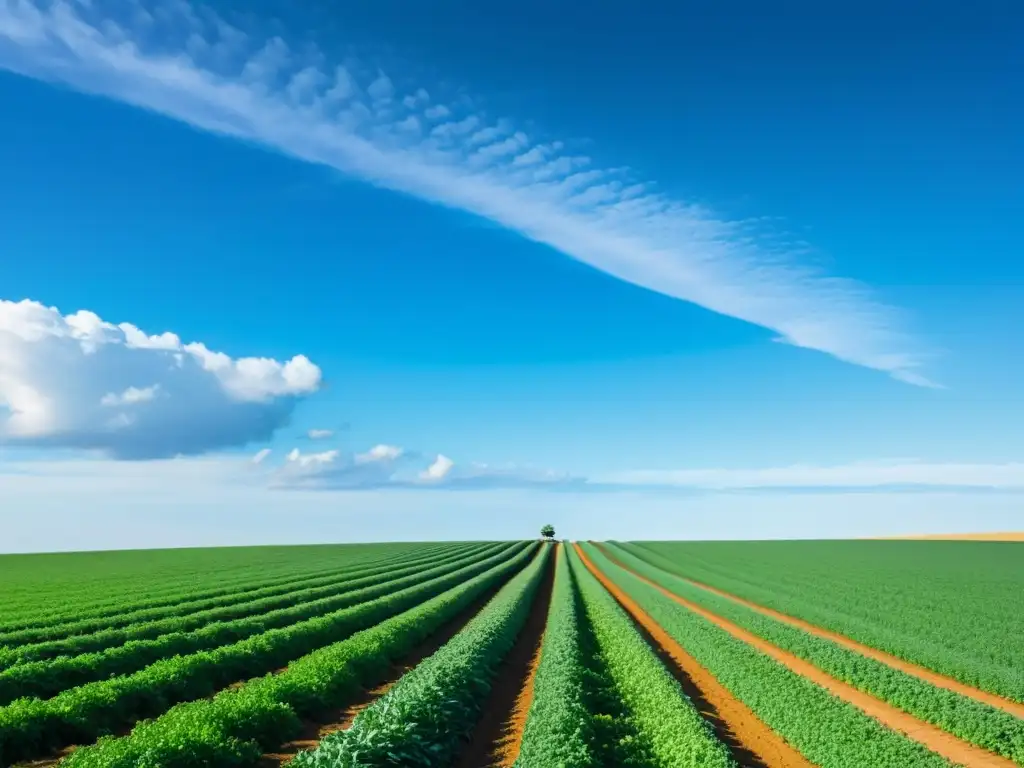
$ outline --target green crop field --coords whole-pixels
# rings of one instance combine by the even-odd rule
[[[1024,543],[923,541],[689,542],[562,542],[546,541],[419,543],[142,551],[0,556],[0,767],[122,768],[434,766],[530,768],[703,767],[939,768],[943,766],[1024,766]]]

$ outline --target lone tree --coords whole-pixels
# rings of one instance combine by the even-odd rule
[[[548,540],[554,539],[555,534],[555,529],[551,524],[547,524],[542,527],[540,532],[542,537]]]

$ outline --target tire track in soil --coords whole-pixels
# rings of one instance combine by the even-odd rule
[[[484,705],[480,719],[454,765],[458,768],[511,768],[518,757],[525,723],[532,701],[535,676],[539,663],[554,583],[556,547],[563,545],[558,542],[548,555],[545,576],[534,597],[529,616],[514,645],[499,668],[493,685]]]
[[[846,636],[759,604],[703,582],[680,575],[670,571],[664,571],[671,575],[680,578],[694,586],[744,606],[764,615],[841,646],[938,687],[951,691],[1001,710],[1024,720],[1024,704],[987,692],[870,646],[861,643]],[[607,556],[622,565],[605,546],[591,542]]]
[[[710,622],[799,675],[811,681],[885,726],[902,734],[955,764],[972,768],[1017,768],[1013,761],[975,746],[827,674],[808,662],[768,642],[726,619],[678,595],[637,573],[605,552],[609,560],[679,604]]]
[[[404,657],[391,665],[384,681],[364,691],[346,706],[324,711],[319,717],[303,719],[301,732],[294,740],[282,745],[273,752],[264,754],[258,764],[259,768],[277,768],[284,765],[299,752],[315,749],[324,738],[336,732],[348,729],[359,714],[388,692],[400,678],[437,651],[463,629],[493,597],[505,582],[494,586],[455,617],[440,627],[430,638]]]
[[[713,728],[716,735],[729,749],[737,763],[744,768],[815,768],[812,763],[756,717],[750,709],[730,692],[637,604],[593,563],[579,545],[574,544],[576,551],[584,565],[601,583],[629,615],[671,673],[677,678],[695,706]]]

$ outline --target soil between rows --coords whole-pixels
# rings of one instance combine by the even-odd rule
[[[303,743],[309,745],[293,747],[291,743],[284,745],[276,752],[262,758],[260,767],[282,765],[299,751],[314,748],[320,740],[330,733],[347,728],[358,712],[388,691],[400,676],[438,649],[461,629],[500,588],[501,583],[489,590],[462,613],[439,629],[437,633],[400,663],[391,667],[395,677],[367,692],[348,708],[325,712],[322,721],[303,721],[303,729],[295,744]],[[13,764],[9,768],[51,768],[73,752],[96,743],[92,741],[62,747],[48,755]],[[245,678],[232,682],[202,699],[210,699],[226,690],[237,690],[254,678]],[[110,734],[116,737],[128,736],[142,720],[137,720],[122,726]],[[269,674],[275,675],[287,670],[286,666],[272,670]],[[359,708],[351,713],[347,711],[353,707]],[[281,755],[276,763],[273,755]],[[369,697],[364,703],[363,697]]]
[[[803,620],[756,603],[700,581],[680,576],[684,580],[699,588],[730,600],[776,620],[835,643],[855,652],[934,685],[975,700],[1024,719],[1024,704],[982,690],[966,684],[862,643],[836,632],[828,630]],[[622,565],[604,546],[596,545],[606,556]]]
[[[321,740],[333,733],[348,729],[359,714],[388,692],[400,678],[437,651],[463,629],[491,599],[505,582],[494,586],[451,620],[443,625],[426,641],[401,659],[392,664],[385,680],[365,691],[346,706],[324,711],[318,717],[305,719],[299,736],[294,740],[263,756],[259,764],[261,768],[277,768],[284,765],[299,752],[314,749],[318,746]]]
[[[900,733],[956,764],[972,768],[1014,768],[1017,763],[968,743],[883,701],[861,691],[827,674],[808,662],[768,642],[724,618],[676,594],[634,571],[603,550],[612,562],[658,590],[669,598],[702,617],[801,676],[815,683],[836,697],[847,702],[885,726]]]
[[[721,741],[730,749],[734,758],[743,768],[814,768],[813,764],[757,718],[751,710],[731,693],[633,600],[595,565],[577,543],[576,551],[584,564],[628,613],[671,672],[675,675],[698,710],[708,721]]]
[[[510,768],[518,758],[523,730],[533,698],[533,689],[536,672],[539,663],[553,589],[557,550],[548,553],[545,574],[532,603],[529,616],[513,647],[501,665],[489,695],[483,706],[481,718],[455,764],[456,768]]]

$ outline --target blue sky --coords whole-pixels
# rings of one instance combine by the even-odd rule
[[[868,535],[892,532],[1021,528],[1017,493],[1024,487],[1024,344],[1023,107],[1018,76],[1024,11],[1010,3],[790,4],[770,14],[754,3],[540,5],[362,3],[340,10],[312,4],[62,3],[13,0],[0,10],[0,428],[0,480],[9,549],[524,535],[549,518],[577,537]]]

